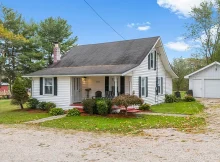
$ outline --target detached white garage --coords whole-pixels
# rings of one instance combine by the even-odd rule
[[[194,97],[211,98],[220,98],[220,63],[218,62],[213,62],[213,63],[201,69],[190,74],[184,77],[188,79],[189,79],[189,89],[192,90],[193,90],[193,95]]]

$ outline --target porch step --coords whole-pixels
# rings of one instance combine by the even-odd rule
[[[77,109],[81,112],[79,113],[84,113],[86,112],[82,109],[84,108],[75,108]]]
[[[81,103],[74,103],[69,106],[83,106],[83,104]]]

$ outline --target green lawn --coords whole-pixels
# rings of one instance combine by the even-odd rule
[[[153,105],[151,108],[151,109],[153,112],[162,113],[179,114],[196,114],[203,111],[204,107],[205,106],[200,103],[196,101],[194,102],[185,102],[169,103],[164,103],[157,105]]]
[[[23,110],[19,110],[19,107],[15,105],[11,105],[10,102],[10,100],[0,100],[0,124],[10,124],[21,123],[27,121],[43,118],[50,116],[48,113],[39,113],[28,112],[27,109]]]
[[[204,118],[186,117],[157,116],[145,115],[145,116],[138,118],[118,118],[114,117],[108,118],[110,117],[94,116],[85,116],[67,117],[51,121],[49,121],[39,124],[42,126],[55,128],[70,129],[85,131],[89,131],[104,132],[114,133],[133,134],[142,132],[143,129],[156,128],[171,128],[169,127],[181,129],[190,128],[197,128],[202,125],[205,125],[205,121]]]

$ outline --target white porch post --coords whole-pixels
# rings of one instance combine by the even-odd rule
[[[117,76],[114,76],[114,80],[115,92],[115,97],[117,97],[117,85],[118,87],[117,82]]]

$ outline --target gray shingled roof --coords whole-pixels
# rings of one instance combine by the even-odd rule
[[[53,65],[46,69],[42,70],[26,75],[27,76],[55,75],[74,75],[97,74],[121,74],[139,65],[150,51],[158,39],[160,37],[152,37],[150,38],[146,38],[122,41],[105,43],[85,45],[81,45],[73,48],[57,63]]]

